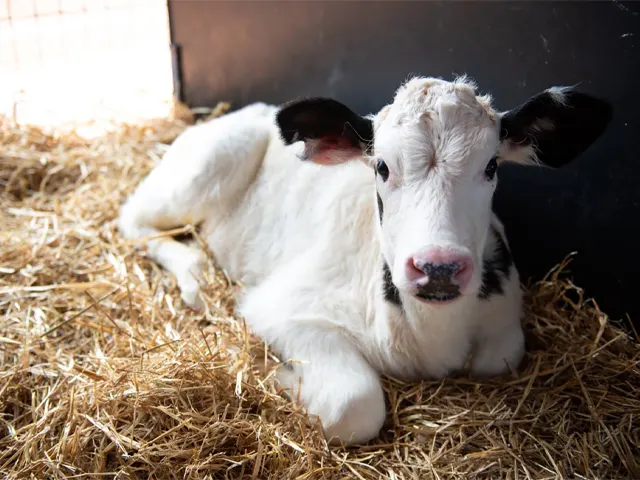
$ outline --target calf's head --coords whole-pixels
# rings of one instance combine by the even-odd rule
[[[281,107],[276,120],[285,143],[304,142],[304,160],[324,165],[334,165],[353,160],[363,161],[373,169],[380,226],[382,252],[394,283],[399,290],[429,303],[450,302],[464,295],[476,295],[481,285],[483,254],[490,225],[492,198],[497,182],[497,167],[503,160],[558,167],[572,160],[602,134],[611,118],[611,107],[605,101],[565,88],[552,88],[539,93],[517,108],[504,112],[495,111],[488,95],[477,95],[475,84],[463,77],[450,82],[434,78],[413,78],[398,88],[392,102],[374,115],[362,117],[337,100],[325,98],[310,98],[293,101]]]

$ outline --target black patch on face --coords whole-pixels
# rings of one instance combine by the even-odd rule
[[[377,200],[378,210],[380,222],[382,225],[383,217],[383,204],[380,196],[378,192],[377,195]]]
[[[513,260],[505,241],[499,232],[492,225],[490,233],[494,236],[496,244],[493,254],[483,259],[482,284],[477,297],[483,300],[487,300],[494,295],[499,295],[504,293],[504,282],[508,281],[510,274],[510,270],[513,264]]]
[[[382,272],[383,282],[383,291],[385,300],[399,307],[402,305],[399,291],[392,281],[391,273],[387,262],[383,260]]]

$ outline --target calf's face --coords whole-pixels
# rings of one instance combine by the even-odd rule
[[[463,77],[452,82],[431,78],[413,78],[397,89],[392,103],[381,109],[375,116],[362,117],[336,100],[321,98],[302,99],[285,105],[278,111],[277,122],[285,143],[305,142],[304,159],[323,165],[335,165],[357,158],[371,167],[374,173],[382,253],[393,282],[399,290],[424,302],[438,304],[454,301],[464,295],[477,295],[482,283],[483,254],[490,225],[492,197],[498,181],[497,168],[502,161],[513,161],[558,167],[572,160],[602,134],[611,118],[611,107],[605,102],[588,95],[557,88],[544,91],[513,110],[499,113],[492,108],[490,96],[477,96],[474,84]]]

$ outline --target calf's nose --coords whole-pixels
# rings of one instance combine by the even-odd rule
[[[415,254],[407,260],[406,273],[409,280],[416,283],[420,289],[432,294],[445,293],[459,293],[467,286],[471,279],[473,271],[473,263],[470,256],[451,251],[436,248]]]

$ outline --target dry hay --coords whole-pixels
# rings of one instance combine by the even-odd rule
[[[386,379],[389,418],[379,439],[357,449],[328,448],[302,410],[278,395],[267,372],[274,359],[232,314],[233,290],[227,278],[210,264],[209,311],[199,316],[183,307],[173,278],[118,236],[113,222],[121,200],[159,160],[169,142],[193,119],[188,114],[142,126],[122,126],[119,131],[90,142],[72,134],[56,136],[3,120],[0,132],[0,181],[2,208],[0,267],[0,424],[0,470],[6,478],[81,478],[151,478],[461,478],[640,478],[640,374],[638,346],[593,305],[582,299],[580,290],[553,277],[535,286],[527,306],[529,353],[526,366],[515,376],[480,383],[461,378],[412,385]]]

